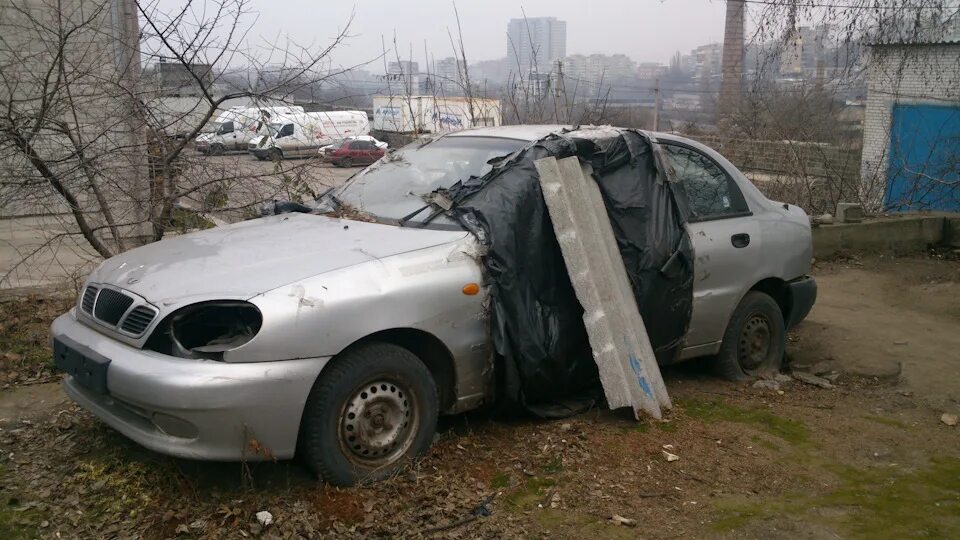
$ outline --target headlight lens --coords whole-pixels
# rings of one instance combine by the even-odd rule
[[[165,338],[152,339],[147,343],[148,348],[185,358],[202,358],[222,360],[225,352],[237,348],[250,341],[258,332],[262,324],[261,312],[251,303],[239,301],[216,301],[197,304],[183,308],[172,314],[156,333],[162,333]]]

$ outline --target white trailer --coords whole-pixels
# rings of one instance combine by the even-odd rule
[[[474,127],[495,126],[501,125],[501,106],[499,100],[483,98],[425,96],[374,96],[373,101],[373,130],[398,133],[434,133],[455,131]]]

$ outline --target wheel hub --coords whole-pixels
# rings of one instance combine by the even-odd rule
[[[415,432],[415,420],[412,396],[408,390],[397,383],[385,381],[378,381],[365,385],[357,390],[352,398],[348,400],[341,415],[340,430],[341,444],[348,450],[352,459],[365,465],[373,465],[390,462],[409,448]]]
[[[742,367],[746,370],[752,370],[761,367],[767,359],[771,344],[771,332],[769,323],[763,315],[753,315],[744,325],[739,342],[739,359]]]

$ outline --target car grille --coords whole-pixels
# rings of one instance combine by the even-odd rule
[[[142,305],[134,308],[126,317],[121,325],[121,329],[132,334],[139,335],[145,331],[156,315],[156,311],[151,308]]]
[[[136,301],[134,297],[117,290],[92,285],[88,285],[84,291],[79,304],[82,311],[90,315],[96,320],[120,330],[124,333],[136,336],[143,334],[153,321],[157,314],[155,309],[147,305],[139,304],[130,309]]]
[[[133,298],[118,291],[104,288],[98,293],[94,309],[94,316],[98,319],[111,325],[116,325],[127,310],[133,304]]]

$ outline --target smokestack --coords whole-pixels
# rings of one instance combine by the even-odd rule
[[[735,109],[740,99],[742,90],[742,77],[744,58],[744,31],[746,10],[744,0],[728,0],[726,12],[722,62],[722,76],[720,100],[721,112],[728,113]]]

